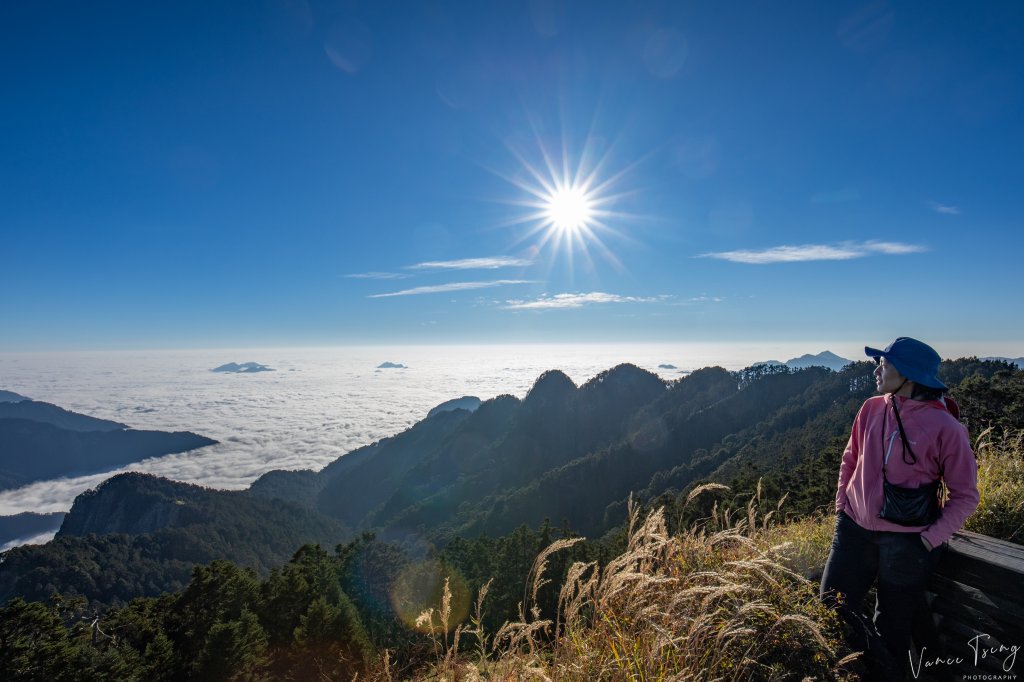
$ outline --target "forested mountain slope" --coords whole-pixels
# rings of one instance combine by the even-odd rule
[[[856,363],[837,373],[821,368],[756,367],[737,373],[709,367],[670,384],[633,366],[617,366],[578,388],[560,371],[544,373],[524,400],[506,395],[484,402],[476,411],[456,410],[437,413],[395,436],[349,453],[319,472],[272,472],[255,483],[249,491],[213,491],[139,475],[118,476],[78,499],[57,540],[45,546],[16,548],[0,561],[0,596],[39,596],[67,590],[104,602],[181,587],[193,565],[223,557],[263,572],[283,562],[302,542],[319,542],[330,547],[366,530],[390,539],[441,548],[460,538],[499,537],[524,525],[536,528],[545,522],[596,538],[620,526],[630,494],[646,504],[673,504],[695,484],[712,480],[750,491],[760,479],[767,495],[789,494],[788,511],[805,512],[828,505],[833,495],[838,459],[860,401],[873,393],[870,363]],[[989,424],[1008,429],[1024,426],[1024,373],[1007,365],[970,359],[943,364],[943,372],[975,431]]]
[[[305,543],[320,543],[331,547],[352,537],[339,522],[286,502],[257,497],[241,491],[220,491],[174,482],[142,473],[120,474],[78,497],[54,540],[45,545],[17,547],[4,553],[0,568],[0,603],[14,596],[42,600],[55,591],[108,604],[179,589],[187,583],[195,565],[223,558],[263,574],[287,561],[297,547]]]

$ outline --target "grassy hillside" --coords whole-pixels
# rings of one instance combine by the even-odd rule
[[[633,507],[628,524],[601,541],[585,541],[549,527],[538,532],[523,528],[505,537],[456,541],[438,555],[414,555],[366,536],[330,553],[313,546],[301,548],[287,564],[261,580],[252,572],[222,561],[195,569],[187,586],[172,595],[140,600],[107,612],[93,612],[82,601],[57,597],[47,603],[13,600],[0,610],[0,674],[6,679],[192,679],[455,680],[597,680],[687,678],[733,680],[788,679],[859,679],[864,673],[861,660],[844,643],[834,615],[818,604],[816,580],[827,554],[835,517],[824,513],[794,518],[760,494],[733,505],[734,492],[718,483],[695,488],[677,502],[682,509],[712,509],[684,529],[672,533],[664,510]],[[1024,436],[1020,432],[978,444],[983,505],[967,526],[980,532],[1019,533],[1024,502]]]

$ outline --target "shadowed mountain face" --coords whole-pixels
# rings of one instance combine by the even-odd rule
[[[609,502],[647,485],[654,471],[675,465],[677,440],[673,431],[695,414],[722,401],[738,391],[736,378],[720,368],[699,371],[670,387],[657,376],[631,365],[620,365],[578,387],[561,371],[544,372],[522,401],[507,395],[484,402],[473,414],[460,410],[435,414],[401,434],[350,453],[317,474],[274,472],[253,483],[253,492],[309,502],[314,508],[357,528],[385,530],[398,536],[416,534],[442,542],[456,534],[485,532],[502,533],[524,522],[566,518],[579,530],[599,532],[606,528],[605,509]],[[693,440],[706,447],[722,436],[727,419],[721,427]],[[615,468],[614,482],[602,480],[608,466]],[[539,485],[545,485],[546,493],[537,495]],[[777,401],[762,408],[768,412]]]
[[[114,421],[95,418],[69,411],[49,403],[27,400],[17,402],[0,402],[0,419],[21,419],[44,423],[64,430],[84,432],[95,431],[112,431],[128,429],[127,425]]]
[[[0,489],[18,487],[34,481],[63,476],[83,475],[112,469],[151,457],[183,452],[216,443],[214,440],[189,432],[140,431],[125,429],[97,431],[83,431],[61,428],[45,422],[26,419],[0,418]]]
[[[171,526],[185,526],[207,522],[217,506],[206,499],[214,491],[197,486],[175,483],[145,474],[129,473],[112,477],[96,488],[82,493],[76,499],[72,509],[66,516],[57,536],[120,533],[136,535],[153,532]]]
[[[174,527],[190,527],[235,520],[251,525],[251,532],[260,532],[261,526],[272,523],[274,517],[291,527],[311,525],[319,540],[322,535],[339,542],[346,535],[340,524],[279,500],[270,500],[239,491],[224,491],[171,481],[147,474],[125,473],[112,477],[96,488],[78,496],[58,532],[58,537],[113,533],[140,535]]]
[[[427,417],[428,419],[438,413],[452,410],[461,409],[472,412],[479,408],[481,401],[479,398],[471,396],[463,396],[463,397],[447,401],[431,409],[428,413]]]
[[[25,399],[18,401],[0,401],[0,489],[19,487],[37,480],[102,472],[151,457],[183,452],[216,443],[211,439],[189,432],[167,432],[134,430],[122,423],[79,414],[48,403]]]
[[[753,463],[749,444],[768,437],[784,442],[789,436],[820,445],[845,432],[860,401],[871,394],[870,369],[863,363],[838,373],[819,366],[798,371],[782,367],[758,367],[740,374],[709,367],[670,384],[632,365],[616,366],[578,387],[561,371],[545,372],[522,401],[507,395],[484,402],[473,414],[460,410],[435,414],[401,434],[346,455],[320,472],[272,472],[252,485],[252,492],[302,502],[355,528],[383,532],[389,537],[418,537],[442,544],[457,536],[501,535],[520,525],[567,521],[575,531],[594,537],[614,527],[625,518],[626,501],[632,492],[650,500],[671,490],[682,490],[717,473],[736,475],[730,461]],[[792,435],[819,416],[815,440]]]
[[[629,364],[605,372],[578,389],[562,371],[549,371],[540,376],[524,400],[505,395],[484,402],[473,412],[461,409],[431,412],[430,416],[403,433],[350,453],[318,472],[272,472],[258,479],[250,489],[256,494],[276,496],[309,505],[348,524],[364,528],[433,524],[448,520],[447,508],[509,488],[513,489],[612,440],[623,437],[630,415],[666,393],[666,384],[657,376]],[[726,372],[720,371],[726,383],[735,384]]]
[[[61,512],[42,514],[26,512],[7,516],[0,516],[0,546],[18,540],[22,540],[47,533],[53,533],[60,529],[65,513]]]
[[[182,588],[188,581],[194,566],[223,558],[266,575],[272,567],[284,564],[303,543],[318,543],[328,547],[348,540],[352,535],[337,521],[285,502],[251,495],[243,491],[221,491],[175,482],[145,474],[129,473],[116,476],[77,498],[54,541],[42,546],[17,547],[5,553],[0,566],[0,602],[17,595],[30,599],[47,599],[56,588],[66,595],[80,594],[93,601],[111,604]]]

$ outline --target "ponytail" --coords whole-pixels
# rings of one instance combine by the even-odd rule
[[[911,396],[911,399],[916,400],[923,401],[940,400],[943,396],[945,392],[944,389],[926,386],[914,382]]]

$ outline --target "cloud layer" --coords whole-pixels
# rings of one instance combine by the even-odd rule
[[[496,269],[510,267],[527,267],[533,264],[533,260],[522,258],[503,256],[496,256],[443,261],[432,261],[422,262],[406,268],[412,270],[458,270],[481,269]]]
[[[536,310],[578,308],[591,304],[626,303],[647,303],[659,300],[664,297],[643,297],[625,296],[600,292],[590,293],[564,293],[551,296],[544,296],[530,301],[520,300],[511,300],[506,303],[505,308],[513,310]]]
[[[392,292],[370,295],[369,298],[378,298],[428,294],[453,292],[489,288],[508,285],[532,284],[537,282],[530,280],[494,280],[488,281],[458,282],[423,286]]]
[[[862,258],[873,255],[901,255],[924,252],[928,249],[923,246],[893,242],[869,241],[871,242],[845,242],[834,245],[823,244],[783,245],[760,250],[740,250],[700,254],[704,258],[711,258],[746,264],[766,264],[794,262],[847,260]]]
[[[427,261],[402,267],[406,270],[430,272],[428,271],[485,270],[490,270],[513,267],[527,267],[533,265],[534,261],[530,259],[510,256],[493,256],[442,261]],[[373,271],[364,273],[355,273],[343,275],[347,278],[354,279],[379,280],[390,280],[410,278],[415,275],[408,273],[400,273],[384,271]]]
[[[412,276],[405,273],[379,272],[368,272],[366,273],[357,273],[344,275],[346,278],[355,279],[384,280],[404,279]]]

